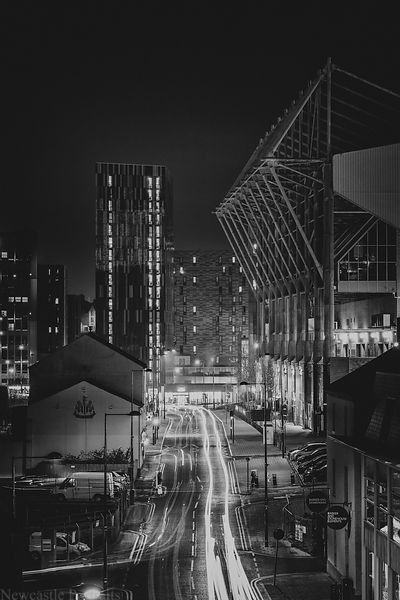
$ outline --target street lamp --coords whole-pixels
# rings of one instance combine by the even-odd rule
[[[23,388],[23,365],[22,354],[24,349],[24,345],[20,344],[22,345],[19,345],[20,355],[20,388],[21,394],[22,396]]]
[[[103,511],[103,590],[107,590],[108,584],[108,571],[107,548],[107,529],[108,531],[106,516],[107,518],[107,416],[131,416],[131,425],[133,416],[140,416],[140,412],[131,410],[129,413],[104,413],[104,442],[103,465],[103,476],[104,474],[103,489],[104,502]],[[131,436],[131,473],[133,473],[133,455],[132,444],[133,436]],[[131,478],[131,491],[132,489],[133,481]]]
[[[264,385],[264,391],[263,414],[263,426],[264,448],[264,476],[265,482],[264,505],[264,519],[265,529],[264,534],[265,540],[265,547],[268,547],[269,543],[268,542],[268,464],[267,460],[268,456],[267,451],[267,418],[266,420],[267,412],[267,386],[266,382],[256,382]],[[250,385],[249,382],[241,381],[239,385],[243,385],[247,386]]]
[[[8,359],[7,358],[5,362],[6,366],[6,378],[7,392],[8,394],[9,380],[9,368],[10,360]]]

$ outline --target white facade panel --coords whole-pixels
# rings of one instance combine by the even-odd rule
[[[356,205],[396,228],[400,228],[400,143],[386,146],[373,148],[336,155],[333,158],[333,186],[334,192],[341,195]]]

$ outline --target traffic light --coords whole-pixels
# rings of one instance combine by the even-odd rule
[[[282,417],[286,419],[287,418],[288,410],[287,404],[283,404],[282,407]]]

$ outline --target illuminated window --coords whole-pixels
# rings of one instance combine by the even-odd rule
[[[193,333],[197,333],[197,328],[195,324],[193,327]]]
[[[50,325],[48,328],[48,332],[51,333],[52,331],[52,329]]]
[[[196,354],[197,350],[197,346],[195,345],[193,345],[193,353]]]
[[[222,271],[225,275],[226,271],[226,267],[224,265],[222,268]]]
[[[1,258],[6,258],[8,257],[8,253],[3,251],[2,253],[1,251]]]
[[[242,293],[242,286],[239,286],[239,293]]]
[[[234,265],[235,261],[235,257],[232,257],[232,262]]]
[[[193,256],[192,260],[193,264],[196,264],[197,260],[197,257],[195,256]]]
[[[194,304],[193,309],[193,314],[196,314],[197,312],[197,308]]]
[[[110,174],[108,177],[108,186],[111,187],[112,185],[112,177]]]
[[[183,266],[181,266],[180,269],[180,274],[183,274],[184,272]]]
[[[58,333],[59,331],[59,330],[58,326],[55,326],[55,333]]]
[[[23,303],[27,303],[28,301],[28,297],[22,297],[22,301]]]
[[[57,296],[55,299],[55,304],[59,304],[59,299]]]
[[[8,326],[9,331],[14,331],[14,323],[9,323]]]
[[[193,285],[196,285],[197,281],[197,277],[195,276],[193,276]]]
[[[15,302],[16,302],[20,303],[21,301],[21,297],[15,297]]]

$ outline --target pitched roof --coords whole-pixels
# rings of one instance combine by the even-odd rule
[[[377,372],[400,374],[400,348],[393,348],[370,361],[364,365],[325,387],[328,393],[337,394],[343,396],[356,402],[359,401],[361,396],[369,396],[373,388]]]
[[[345,398],[354,404],[354,422],[353,441],[356,446],[382,457],[400,457],[400,348],[393,348],[326,387],[328,395]]]
[[[29,403],[35,402],[72,386],[83,381],[87,381],[98,387],[123,398],[130,398],[134,393],[134,404],[141,404],[143,392],[142,387],[142,372],[146,368],[146,364],[129,354],[92,333],[82,334],[77,340],[55,352],[48,355],[30,367],[30,374],[31,386]],[[133,376],[135,372],[139,372],[140,376]]]

